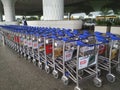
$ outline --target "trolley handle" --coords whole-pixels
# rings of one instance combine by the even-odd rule
[[[120,37],[119,37],[116,35],[109,32],[107,32],[106,35],[107,35],[113,40],[120,40]]]
[[[67,33],[67,34],[69,37],[73,37],[75,36],[71,33]]]
[[[63,36],[64,36],[64,33],[62,32],[58,32],[58,35]]]
[[[80,46],[86,46],[91,47],[99,45],[100,44],[87,44],[81,41],[77,41],[77,45]]]
[[[81,41],[77,41],[77,45],[80,46],[87,46],[90,47],[98,45],[96,44],[87,44]]]
[[[73,34],[76,35],[80,34],[79,33],[78,30],[73,30]]]
[[[95,34],[94,32],[95,36],[98,36],[103,34],[100,32],[95,32]]]
[[[66,42],[70,41],[69,40],[68,38],[63,38],[62,40]]]
[[[81,39],[85,39],[89,36],[83,35],[79,35],[79,38]]]
[[[56,36],[57,35],[52,35],[51,38],[55,40],[62,40]]]
[[[120,40],[120,37],[119,37],[115,35],[111,35],[110,38],[113,40]]]
[[[74,42],[78,40],[73,40],[66,37],[65,37],[61,39],[65,42]]]
[[[77,41],[77,45],[80,46],[84,46],[91,47],[98,46],[103,43],[107,43],[105,41],[103,42],[102,40],[102,43],[94,44],[87,44],[81,41]],[[101,42],[101,41],[100,40],[100,42]]]
[[[97,38],[96,36],[96,39],[98,42],[107,43],[110,41],[106,40],[106,38],[102,36],[98,36]]]
[[[55,39],[58,38],[54,35],[52,35],[51,38]]]
[[[37,33],[34,35],[37,37],[41,36]]]
[[[47,34],[44,34],[41,36],[46,37],[47,37]]]
[[[77,41],[77,45],[80,46],[86,46],[86,44],[81,41]]]

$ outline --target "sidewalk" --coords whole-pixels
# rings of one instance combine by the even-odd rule
[[[54,79],[54,78],[51,73],[48,75],[44,70],[40,70],[39,68],[35,66],[31,63],[30,63],[26,60],[23,58],[19,58],[19,56],[12,50],[5,46],[6,47],[0,47],[0,90],[74,90],[75,84],[73,83],[65,87],[60,79]],[[114,83],[109,83],[105,78],[105,75],[103,75],[104,77],[102,77],[103,81],[103,86],[101,88],[97,88],[93,85],[92,80],[93,79],[87,80],[88,81],[82,83],[81,86],[84,90],[120,90],[120,76],[118,73],[117,75],[116,82]]]

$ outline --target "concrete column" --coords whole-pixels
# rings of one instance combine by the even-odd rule
[[[2,20],[2,5],[0,0],[0,23]]]
[[[43,0],[43,14],[44,20],[63,20],[64,18],[64,0]]]
[[[15,20],[15,6],[14,8],[15,2],[17,0],[1,0],[3,4],[4,11],[5,17],[5,21],[6,21],[10,22]]]
[[[0,9],[0,23],[2,20],[2,13]]]

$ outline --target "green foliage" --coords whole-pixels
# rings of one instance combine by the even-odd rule
[[[29,21],[30,20],[38,20],[38,18],[33,16],[30,17],[25,19]]]
[[[117,19],[113,19],[112,22],[112,26],[120,26],[120,18],[115,18]],[[107,25],[107,21],[105,20],[97,20],[96,23],[96,25],[100,25],[105,26]]]
[[[108,11],[111,9],[105,8],[100,10],[102,11],[101,14],[102,16],[106,16],[112,13]]]

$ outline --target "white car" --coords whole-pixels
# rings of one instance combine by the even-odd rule
[[[87,26],[95,26],[96,24],[92,22],[85,22],[84,25]]]

